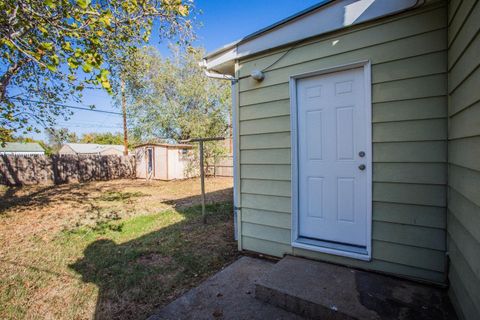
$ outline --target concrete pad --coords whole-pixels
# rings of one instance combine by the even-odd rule
[[[314,319],[395,319],[438,320],[457,319],[445,290],[435,287],[424,285],[409,281],[377,274],[291,256],[287,256],[275,265],[269,272],[267,276],[259,280],[256,285],[256,297],[260,300],[303,316]]]
[[[264,260],[247,257],[243,257],[238,260],[220,272],[208,279],[199,286],[191,290],[159,311],[147,319],[151,320],[168,319],[258,319],[285,319],[299,320],[304,319],[299,316],[265,303],[254,298],[255,283],[261,280],[274,265],[274,263]]]

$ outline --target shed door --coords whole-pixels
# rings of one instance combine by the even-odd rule
[[[149,175],[152,173],[153,169],[153,148],[147,148],[147,171]]]
[[[370,143],[367,131],[370,127],[365,99],[365,84],[363,67],[315,76],[297,80],[298,162],[298,235],[303,238],[364,247],[367,245],[367,209],[367,190],[371,183],[367,176],[370,166],[367,149]]]

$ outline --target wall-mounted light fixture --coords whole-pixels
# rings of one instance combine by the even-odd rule
[[[262,81],[264,79],[264,75],[262,71],[258,70],[253,70],[250,76],[257,81]]]

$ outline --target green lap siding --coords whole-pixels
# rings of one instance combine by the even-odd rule
[[[404,100],[380,103],[373,104],[373,117],[372,121],[375,123],[410,120],[429,119],[444,118],[446,117],[447,110],[438,106],[447,105],[446,97],[442,96],[440,97],[421,98],[413,100]]]
[[[448,15],[449,19],[448,36],[448,83],[449,99],[448,112],[449,116],[448,169],[448,195],[447,244],[450,261],[449,275],[450,285],[449,293],[460,319],[478,319],[480,312],[480,89],[480,2],[473,0],[453,0],[449,2]]]
[[[443,1],[427,1],[424,6],[398,15],[305,41],[294,48],[283,48],[239,60],[236,73],[239,78],[238,92],[240,185],[241,225],[240,224],[242,249],[280,257],[289,254],[314,258],[436,283],[446,283],[446,229],[448,126],[447,3]],[[368,262],[291,247],[291,156],[289,76],[364,60],[371,60],[372,69],[373,210],[372,235],[372,261]],[[261,83],[248,76],[255,69],[263,69],[269,66]],[[464,130],[459,122],[457,132]],[[459,143],[457,149],[467,148]]]

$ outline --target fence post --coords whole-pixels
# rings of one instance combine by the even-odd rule
[[[218,141],[226,139],[223,137],[214,137],[210,138],[197,138],[180,141],[183,143],[190,142],[199,142],[200,164],[201,187],[202,199],[202,219],[204,224],[206,224],[207,220],[205,206],[205,189],[204,178],[205,174],[204,167],[204,144],[202,144],[206,141]]]
[[[206,217],[205,202],[205,188],[204,177],[205,173],[204,168],[204,162],[203,145],[203,141],[199,141],[200,162],[200,167],[201,187],[202,207],[202,220],[205,225],[207,221]]]

